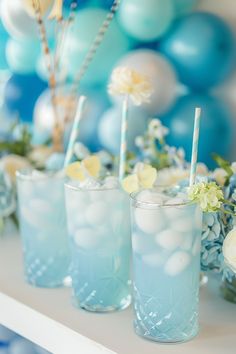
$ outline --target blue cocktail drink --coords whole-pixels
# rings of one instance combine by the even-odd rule
[[[72,260],[71,274],[75,305],[90,311],[105,312],[117,310],[125,308],[129,305],[131,300],[130,291],[130,256],[131,250],[130,227],[129,200],[128,196],[123,191],[118,188],[106,189],[102,187],[98,189],[84,189],[74,186],[73,182],[66,184],[66,203],[68,226],[71,244]]]
[[[136,333],[144,337],[161,342],[182,342],[190,339],[198,333],[198,300],[200,265],[200,252],[202,216],[199,207],[195,204],[190,204],[182,199],[159,194],[154,191],[144,191],[132,197],[132,239],[134,274],[134,299],[135,319],[134,324]]]
[[[53,174],[44,174],[34,171],[17,172],[17,186],[20,222],[20,229],[23,247],[24,259],[24,266],[26,279],[30,284],[41,287],[55,287],[62,286],[65,278],[68,276],[68,272],[70,261],[70,257],[68,237],[66,225],[66,218],[64,196],[64,176]]]

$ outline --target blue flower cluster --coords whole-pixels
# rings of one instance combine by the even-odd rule
[[[13,189],[12,184],[8,176],[4,170],[0,168],[0,218],[5,218],[12,214],[15,210],[16,205],[14,192]]]
[[[229,268],[225,263],[222,251],[223,243],[226,236],[230,230],[232,230],[234,223],[234,219],[232,215],[226,214],[220,211],[221,212],[208,213],[204,213],[203,218],[202,244],[201,255],[201,267],[203,271],[207,271],[211,270],[216,271],[222,274],[223,280],[227,280],[231,282],[235,275]],[[231,178],[229,186],[225,188],[225,199],[229,200],[230,202],[235,203],[236,199],[236,174]],[[233,210],[233,206],[227,206],[226,208]]]

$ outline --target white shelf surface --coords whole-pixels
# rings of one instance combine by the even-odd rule
[[[231,304],[220,298],[213,280],[208,286],[201,289],[200,298],[200,333],[195,339],[184,344],[170,345],[163,345],[142,339],[134,334],[132,326],[132,309],[110,314],[94,314],[73,308],[71,304],[71,289],[51,289],[53,290],[35,288],[26,284],[23,277],[22,258],[19,238],[12,237],[0,240],[0,323],[20,334],[55,354],[180,354],[236,354],[236,305]]]

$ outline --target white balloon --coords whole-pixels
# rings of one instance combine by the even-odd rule
[[[151,99],[150,103],[143,105],[144,109],[151,115],[162,114],[169,109],[176,97],[177,93],[177,77],[174,69],[171,65],[166,58],[152,50],[144,49],[140,49],[131,52],[125,56],[118,62],[116,66],[125,66],[133,69],[147,76],[150,80],[154,89]]]
[[[46,136],[50,138],[55,121],[55,116],[53,108],[51,102],[51,95],[50,90],[45,90],[40,96],[37,101],[35,105],[34,112],[34,127],[37,132]],[[69,94],[67,93],[65,88],[60,90],[62,91],[57,93],[57,97],[61,97],[57,104],[57,112],[59,120],[63,123],[66,114],[70,113],[69,119],[73,118],[74,112],[74,107],[68,109],[69,98]]]
[[[24,8],[22,0],[2,0],[0,4],[0,10],[2,23],[11,36],[17,39],[37,38],[38,32],[36,21],[28,15]]]
[[[52,5],[53,1],[54,0],[38,0],[37,3],[39,3],[40,7],[41,14],[44,15],[50,7]],[[33,5],[33,1],[31,0],[23,0],[24,7],[27,12],[31,17],[35,17],[35,11]]]

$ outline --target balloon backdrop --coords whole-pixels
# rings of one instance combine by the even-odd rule
[[[29,16],[25,10],[22,0],[1,0],[0,6],[1,18],[4,26],[11,36],[18,39],[33,38],[37,38],[37,25],[34,19]]]
[[[42,81],[39,77],[34,74],[23,75],[15,74],[9,79],[6,85],[4,94],[5,98],[5,105],[8,112],[15,116],[17,115],[22,121],[32,121],[33,115],[34,106],[36,101],[38,97],[41,93],[47,87],[46,83]]]
[[[66,38],[61,63],[68,71],[69,76],[72,78],[77,74],[82,63],[97,33],[107,14],[107,11],[96,8],[88,8],[77,12],[76,18],[74,23]],[[104,82],[107,78],[115,61],[116,61],[129,49],[129,40],[121,30],[118,25],[115,19],[114,19],[109,28],[100,47],[99,47],[95,57],[90,66],[84,78],[84,82],[87,84],[96,84]]]
[[[176,94],[176,85],[177,87],[176,75],[174,69],[168,61],[163,56],[159,54],[154,51],[146,49],[140,49],[129,53],[118,62],[116,66],[126,66],[134,69],[149,77],[153,86],[154,91],[151,97],[151,102],[145,105],[144,106],[148,113],[152,115],[158,114],[162,113],[168,109],[173,102],[175,98]]]
[[[38,41],[19,41],[12,39],[10,39],[7,44],[6,51],[6,56],[9,67],[14,73],[25,74],[30,73],[35,71],[36,62],[40,53],[40,45]]]
[[[186,152],[186,157],[189,162],[191,157],[194,111],[195,107],[202,107],[201,130],[199,144],[199,156],[198,160],[205,163],[209,166],[213,166],[213,162],[211,156],[213,152],[223,155],[227,157],[232,141],[232,118],[230,113],[225,104],[217,98],[208,95],[196,94],[192,94],[180,98],[174,107],[167,114],[162,117],[163,123],[169,127],[170,133],[167,138],[168,143],[175,146],[184,148]]]
[[[171,60],[175,67],[179,75],[181,81],[195,90],[206,89],[219,83],[227,77],[234,67],[235,53],[235,39],[230,28],[222,19],[212,14],[199,12],[182,17],[177,20],[161,42],[160,47],[161,52]]]
[[[163,35],[169,27],[174,17],[174,10],[172,0],[130,0],[126,0],[121,2],[120,8],[118,14],[119,21],[121,25],[126,31],[130,35],[139,40],[144,41],[152,41],[157,39]]]
[[[88,91],[86,93],[88,100],[85,107],[84,116],[81,123],[79,130],[79,136],[78,140],[83,143],[92,151],[97,151],[101,148],[101,144],[98,133],[98,127],[100,123],[101,117],[105,110],[109,107],[109,103],[108,98],[105,92],[101,88],[100,90]]]
[[[121,116],[121,105],[116,106],[111,108],[105,112],[101,119],[98,129],[98,133],[101,144],[109,151],[112,153],[117,154],[119,153],[120,145]],[[128,127],[129,125],[128,134],[128,150],[132,151],[136,150],[135,143],[135,137],[138,135],[143,135],[144,131],[146,130],[147,126],[148,115],[141,109],[136,107],[131,107],[129,111],[128,120]]]
[[[174,4],[174,8],[177,15],[181,15],[190,11],[193,10],[196,6],[198,2],[198,0],[172,0]]]
[[[106,94],[100,89],[93,91],[82,92],[88,97],[85,108],[83,119],[80,124],[79,131],[79,141],[87,145],[88,148],[92,151],[97,151],[101,147],[98,136],[98,126],[100,118],[104,111],[108,108],[109,104]],[[55,117],[53,112],[49,90],[46,90],[38,99],[35,106],[34,115],[34,143],[46,141],[50,137],[55,121]],[[61,104],[58,110],[60,120],[64,119],[67,108]],[[65,103],[70,98],[68,88],[64,88],[61,97],[64,97]],[[71,126],[68,126],[65,133],[65,145],[67,144]],[[73,119],[75,110],[72,108],[70,111],[70,119]]]

